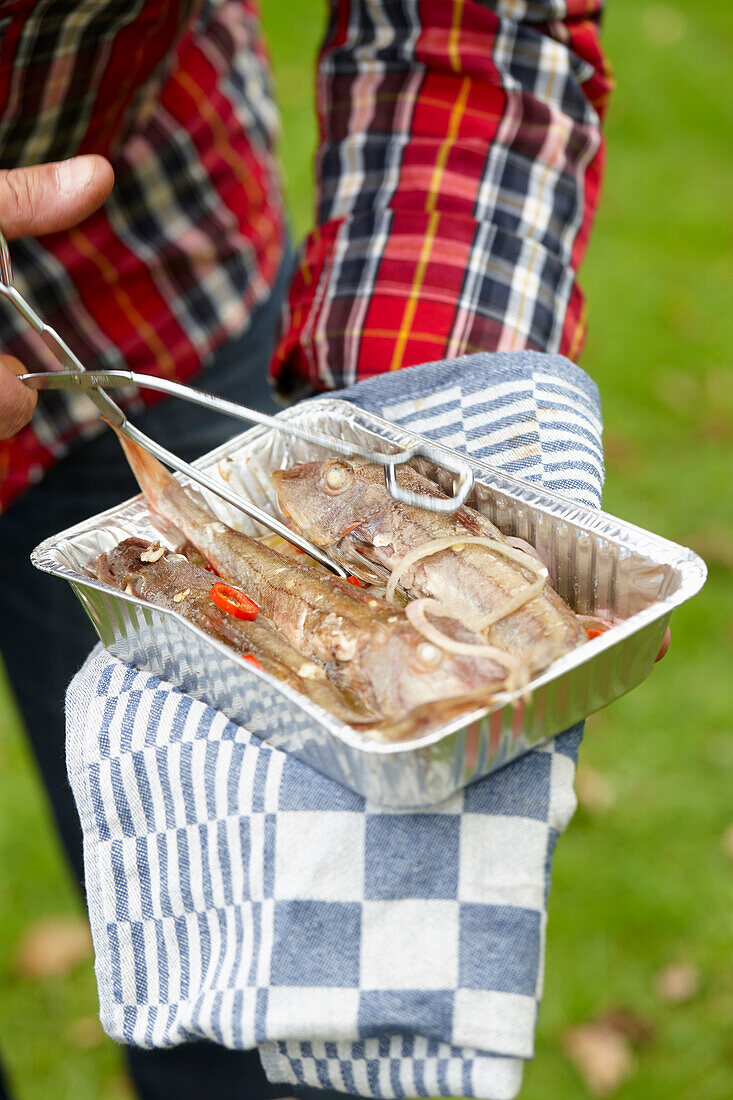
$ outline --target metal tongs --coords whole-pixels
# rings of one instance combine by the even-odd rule
[[[125,370],[88,371],[59,334],[43,320],[13,285],[13,271],[7,242],[0,228],[0,293],[38,334],[65,370],[20,375],[20,380],[32,390],[80,389],[88,395],[105,420],[164,464],[186,476],[308,554],[337,575],[347,577],[350,573],[326,552],[217,480],[181,459],[131,424],[123,411],[101,387],[120,388],[133,386],[150,389],[183,399],[243,421],[256,423],[349,457],[360,457],[383,466],[387,490],[396,500],[435,512],[454,512],[464,503],[473,485],[473,474],[469,465],[457,456],[449,456],[425,443],[392,453],[372,452],[338,438],[319,434],[238,404],[169,380]],[[427,458],[455,474],[454,495],[445,499],[407,490],[397,482],[396,468],[418,457]]]

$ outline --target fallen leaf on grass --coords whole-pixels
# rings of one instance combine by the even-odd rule
[[[72,1045],[81,1049],[90,1049],[99,1045],[104,1041],[105,1036],[98,1017],[80,1017],[72,1022],[66,1032],[66,1037]]]
[[[82,961],[92,955],[92,941],[87,919],[76,917],[52,917],[38,921],[28,928],[19,943],[15,955],[15,969],[20,976],[32,980],[39,980],[67,974]]]
[[[700,417],[697,425],[700,438],[704,441],[711,441],[722,443],[729,443],[733,437],[733,418],[727,410],[716,407],[705,411]]]
[[[595,1096],[607,1096],[615,1092],[634,1071],[635,1060],[630,1039],[602,1020],[577,1026],[566,1032],[563,1041],[563,1049],[575,1066],[589,1091]]]
[[[657,996],[663,1001],[670,1004],[680,1004],[691,999],[700,991],[700,974],[694,963],[690,962],[678,961],[669,964],[659,971],[655,978],[654,986]]]
[[[633,472],[639,465],[641,456],[639,449],[635,441],[616,430],[605,428],[603,436],[603,446],[606,465],[626,473]]]
[[[570,1029],[565,1034],[562,1041],[563,1049],[582,1077],[589,1091],[596,1096],[608,1096],[615,1092],[635,1070],[636,1062],[634,1049],[648,1045],[654,1037],[654,1026],[649,1020],[627,1009],[618,1008],[610,1010],[594,1019]]]
[[[603,813],[612,808],[616,799],[615,792],[612,785],[606,777],[588,764],[580,763],[577,769],[575,779],[575,789],[580,807],[590,814]]]

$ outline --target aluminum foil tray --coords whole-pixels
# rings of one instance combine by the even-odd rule
[[[388,743],[371,741],[170,611],[159,609],[97,581],[89,570],[97,555],[128,536],[158,537],[140,496],[45,540],[31,555],[35,567],[70,581],[105,646],[122,660],[158,676],[220,710],[247,729],[379,805],[408,807],[436,803],[611,702],[640,683],[649,674],[673,608],[694,595],[705,581],[705,564],[691,551],[608,515],[581,506],[478,461],[472,463],[477,485],[469,502],[508,535],[520,536],[535,545],[549,569],[553,587],[580,614],[606,613],[622,621],[599,637],[562,657],[530,684],[531,694],[524,699],[504,693],[490,706],[468,713],[410,740]],[[259,426],[236,437],[196,462],[213,476],[220,476],[271,514],[278,514],[269,472],[297,461],[325,457],[325,451]],[[410,446],[421,438],[342,401],[326,398],[308,402],[280,414],[284,419],[379,450]],[[211,508],[225,521],[255,536],[266,532],[215,496],[205,496]],[[421,461],[420,470],[440,483],[445,471]]]

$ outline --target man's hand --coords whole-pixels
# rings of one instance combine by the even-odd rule
[[[8,356],[0,356],[0,439],[8,438],[20,430],[32,417],[36,402],[36,394],[17,380],[15,376],[25,372],[25,367],[18,359]]]
[[[97,155],[84,155],[62,162],[0,171],[0,225],[7,239],[30,235],[38,236],[69,228],[93,213],[108,197],[114,182],[113,170],[107,160]],[[37,396],[15,378],[25,369],[17,359],[0,355],[0,439],[13,435],[31,419]]]

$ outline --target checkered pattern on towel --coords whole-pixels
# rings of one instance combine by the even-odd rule
[[[201,1036],[240,1049],[258,1045],[269,1078],[377,1097],[440,1096],[514,1097],[520,1088],[523,1060],[531,1057],[542,975],[547,895],[554,844],[575,809],[572,784],[580,727],[557,738],[439,805],[419,811],[381,810],[250,734],[210,708],[97,649],[69,688],[67,758],[84,833],[87,885],[103,1026],[116,1040],[148,1047],[172,1045]],[[361,405],[588,502],[598,503],[602,473],[598,403],[593,385],[573,364],[555,357],[525,355],[481,356],[408,370],[363,383],[345,395]]]

